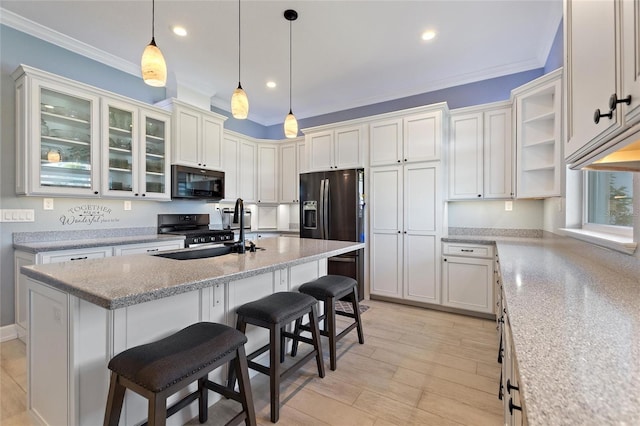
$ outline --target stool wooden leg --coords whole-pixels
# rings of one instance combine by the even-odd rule
[[[293,335],[298,336],[301,332],[300,328],[302,321],[302,317],[297,319],[296,318]],[[298,340],[294,337],[292,340],[292,345],[291,356],[294,357],[297,355],[298,344]]]
[[[279,419],[280,381],[280,364],[279,359],[281,348],[281,324],[272,324],[270,332],[270,364],[269,368],[270,376],[270,389],[271,421],[275,424]]]
[[[199,422],[204,424],[208,419],[208,390],[206,386],[206,383],[208,379],[208,374],[198,380],[198,394]]]
[[[337,363],[336,356],[336,325],[335,302],[335,298],[331,297],[327,297],[324,302],[325,306],[325,311],[326,319],[328,323],[328,328],[325,328],[328,334],[330,357],[330,369],[335,372]]]
[[[117,426],[119,422],[126,388],[119,383],[117,373],[111,372],[110,384],[104,420],[104,426]]]
[[[148,396],[148,426],[166,426],[166,417],[167,413],[166,404],[166,396],[161,393],[153,394]]]
[[[238,373],[238,379],[239,389],[242,400],[243,411],[246,413],[247,417],[245,424],[249,426],[254,426],[257,424],[253,400],[250,380],[248,372],[248,366],[244,346],[240,346],[237,351],[236,358],[233,363]]]
[[[232,361],[229,365],[229,368],[227,382],[227,387],[232,390],[235,388],[235,385],[237,373],[235,370],[235,365]],[[236,329],[246,335],[246,328],[247,324],[243,317],[238,316],[236,325]]]
[[[360,344],[364,344],[364,337],[359,306],[357,290],[357,287],[354,287],[351,298],[352,298],[352,305],[355,317],[355,320],[357,324],[357,330],[359,342]]]
[[[316,358],[319,376],[319,377],[324,378],[325,374],[323,359],[323,354],[321,344],[321,337],[318,325],[318,320],[316,304],[314,304],[309,314],[311,332],[314,343],[314,348],[316,352]]]

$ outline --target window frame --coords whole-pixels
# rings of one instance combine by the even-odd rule
[[[589,170],[585,170],[582,177],[583,181],[582,190],[583,194],[582,213],[582,229],[588,231],[600,234],[609,235],[626,238],[633,239],[633,226],[626,226],[602,224],[588,222],[589,195],[588,175],[590,171]],[[632,180],[631,192],[633,197],[635,196],[634,189]]]

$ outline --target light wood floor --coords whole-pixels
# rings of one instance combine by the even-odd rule
[[[494,321],[376,301],[364,301],[371,308],[362,316],[365,334],[365,344],[359,346],[355,330],[339,342],[337,371],[330,371],[327,358],[325,379],[319,379],[312,360],[299,372],[284,382],[281,388],[281,411],[279,425],[377,425],[502,425],[502,406],[497,397],[499,374],[499,367],[496,361],[498,343]],[[26,411],[26,383],[25,346],[18,339],[0,344],[1,399],[0,426],[37,425]],[[259,425],[269,425],[269,398],[267,376],[259,375],[251,379]],[[208,425],[220,424],[235,408],[235,402],[226,400],[211,407]],[[199,424],[196,418],[188,424]]]

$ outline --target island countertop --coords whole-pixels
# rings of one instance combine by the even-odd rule
[[[460,236],[454,235],[442,240],[473,243],[496,243],[507,311],[511,327],[512,339],[520,376],[519,384],[529,425],[569,425],[640,424],[640,261],[635,257],[619,253],[570,238],[546,233],[543,238],[517,238]]]
[[[20,271],[26,276],[107,309],[117,309],[133,305],[256,275],[319,259],[331,257],[364,248],[365,243],[282,237],[262,239],[258,245],[264,249],[253,253],[231,254],[209,258],[189,260],[176,260],[143,254],[50,264],[23,266]]]

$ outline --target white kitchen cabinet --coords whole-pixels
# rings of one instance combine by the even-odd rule
[[[84,85],[26,66],[20,66],[13,74],[16,84],[16,194],[21,195],[52,196],[97,197],[100,193],[100,167],[99,158],[100,136],[100,100],[99,93]]]
[[[172,241],[167,241],[147,243],[132,244],[113,246],[113,256],[120,256],[138,254],[154,254],[161,251],[184,249],[184,240],[170,240]]]
[[[439,160],[443,133],[443,104],[436,104],[424,112],[397,117],[383,117],[369,124],[370,156],[368,165],[373,166],[391,165],[401,163]]]
[[[371,266],[370,279],[372,295],[382,296],[435,304],[440,304],[440,270],[439,265],[443,210],[440,165],[438,161],[411,164],[370,168],[370,202],[371,206],[370,231],[371,244],[370,249]]]
[[[304,159],[304,142],[292,142],[281,144],[279,152],[280,175],[279,184],[279,199],[281,203],[295,203],[299,202],[299,173],[304,170],[302,162]]]
[[[348,126],[318,130],[317,128],[311,129],[305,129],[305,142],[308,165],[308,171],[319,171],[335,169],[346,169],[363,167],[364,152],[363,127],[357,124],[356,126]]]
[[[443,243],[442,254],[442,304],[451,307],[471,311],[492,314],[494,313],[494,281],[494,259],[493,246],[456,243]]]
[[[116,99],[102,98],[102,122],[109,124],[102,126],[102,194],[105,196],[170,200],[170,145],[169,140],[171,115],[163,111],[155,109],[139,108]]]
[[[562,170],[563,166],[562,157],[562,113],[561,70],[559,69],[522,86],[512,92],[515,98],[516,118],[516,192],[517,198],[534,198],[562,196]]]
[[[223,124],[226,119],[224,116],[189,105],[176,99],[169,99],[156,104],[172,112],[172,163],[187,166],[206,169],[221,170],[222,165]]]
[[[239,192],[238,196],[246,202],[253,202],[257,201],[257,166],[258,156],[256,143],[248,140],[240,139],[239,144],[239,155],[238,178]]]
[[[234,200],[238,198],[239,192],[239,178],[238,174],[240,147],[240,138],[225,132],[223,139],[223,163],[225,174],[225,199]]]
[[[278,203],[278,146],[273,144],[257,143],[258,157],[258,163],[257,180],[258,186],[257,203]]]
[[[503,349],[503,353],[501,369],[502,383],[502,397],[504,412],[504,424],[508,426],[525,426],[528,424],[524,410],[523,401],[521,397],[519,386],[520,381],[519,377],[517,360],[513,345],[509,315],[505,313],[503,319],[502,335]]]
[[[449,142],[449,200],[468,199],[496,199],[513,197],[512,182],[513,182],[512,163],[511,104],[499,103],[451,111],[451,118]]]

